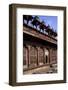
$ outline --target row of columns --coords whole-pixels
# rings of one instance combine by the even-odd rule
[[[50,52],[51,53],[49,49],[48,52],[49,53],[47,57],[48,58],[47,61],[48,59],[47,63],[46,62],[45,51],[46,51],[45,48],[42,48],[43,52],[43,64],[45,64],[50,63],[50,56],[51,58],[50,54],[51,56]],[[28,63],[27,61],[28,68],[29,67],[31,63],[30,62],[30,47],[32,46],[28,45],[27,47],[28,51],[26,59],[27,57],[28,61],[27,59]],[[39,66],[39,47],[35,47],[37,51],[37,66]]]

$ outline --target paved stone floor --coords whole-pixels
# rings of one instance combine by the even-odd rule
[[[44,74],[49,73],[47,74],[52,73],[57,73],[57,65],[55,64],[50,67],[51,66],[45,66],[38,68],[30,70],[23,72],[25,74]]]

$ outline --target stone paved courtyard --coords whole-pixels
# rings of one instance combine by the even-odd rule
[[[55,64],[51,66],[45,66],[38,68],[26,71],[23,72],[23,74],[44,74],[49,73],[47,74],[52,73],[57,73],[57,65]]]

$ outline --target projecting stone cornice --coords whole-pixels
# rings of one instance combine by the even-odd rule
[[[48,35],[42,33],[31,27],[23,25],[23,32],[34,37],[39,38],[42,40],[44,40],[50,43],[56,44],[57,46],[57,40],[54,38]]]

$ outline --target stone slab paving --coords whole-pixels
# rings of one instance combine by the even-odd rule
[[[45,66],[38,68],[30,70],[24,72],[24,74],[40,74],[53,73],[57,73],[57,65],[52,65],[52,67],[48,66]]]

